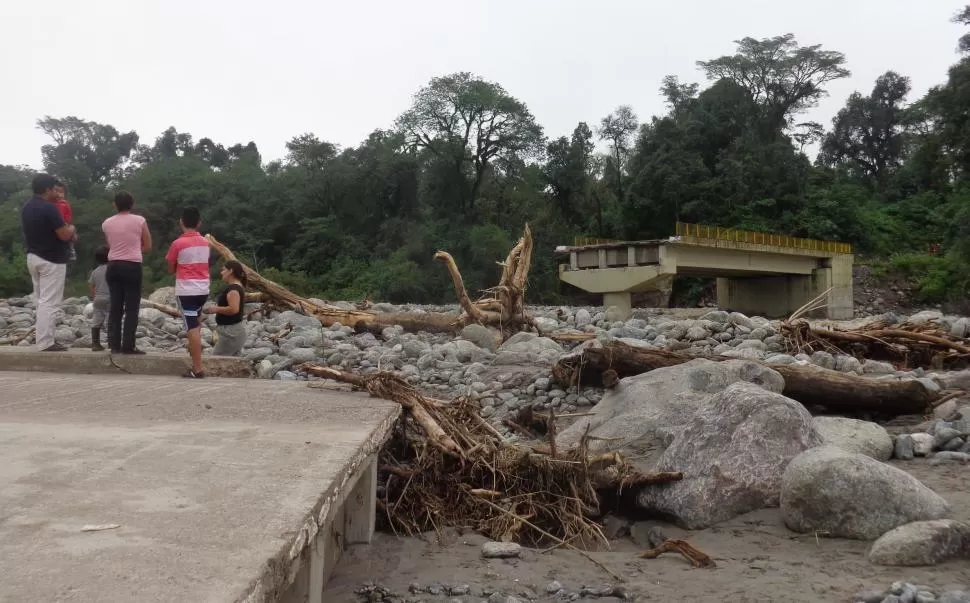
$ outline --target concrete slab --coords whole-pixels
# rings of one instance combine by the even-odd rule
[[[32,348],[0,346],[0,370],[15,371],[35,371],[59,373],[179,376],[191,365],[186,352],[165,354],[161,353],[151,353],[143,355],[112,355],[107,352],[94,352],[84,349],[73,349],[63,352],[42,352]],[[250,362],[242,357],[231,357],[203,356],[203,367],[208,376],[248,378],[252,373]]]
[[[307,388],[306,384],[247,380],[186,381],[168,378],[0,372],[0,587],[0,601],[183,602],[279,601],[319,551],[312,544],[330,525],[347,490],[371,485],[374,455],[387,436],[399,412],[397,405],[359,395]],[[83,532],[88,524],[120,524],[117,529]]]

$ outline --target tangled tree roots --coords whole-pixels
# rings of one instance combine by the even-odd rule
[[[787,349],[791,354],[804,353],[811,354],[817,351],[849,354],[861,359],[869,359],[889,361],[900,368],[960,369],[970,365],[970,348],[965,341],[953,337],[934,320],[923,323],[907,323],[892,325],[879,321],[854,329],[827,329],[811,327],[807,321],[800,319],[790,320],[781,324],[781,332],[785,339]]]
[[[471,528],[497,541],[513,541],[532,546],[542,543],[586,549],[608,541],[592,518],[599,514],[599,493],[680,480],[682,473],[641,474],[616,453],[590,455],[584,438],[577,447],[557,451],[555,444],[530,446],[506,443],[499,432],[480,416],[480,405],[473,399],[461,396],[450,403],[426,398],[400,377],[387,372],[363,376],[305,363],[298,368],[309,373],[353,384],[376,396],[402,404],[406,414],[379,460],[381,477],[387,479],[379,498],[378,520],[384,530],[413,535],[447,526]]]

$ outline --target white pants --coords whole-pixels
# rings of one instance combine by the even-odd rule
[[[66,264],[56,264],[45,260],[34,254],[27,254],[27,265],[33,284],[33,292],[37,302],[35,326],[36,330],[36,346],[42,351],[55,343],[55,330],[54,317],[59,305],[63,301],[66,273]]]

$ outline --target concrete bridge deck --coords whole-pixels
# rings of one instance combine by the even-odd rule
[[[568,263],[560,264],[560,280],[589,292],[604,294],[604,306],[614,306],[623,315],[630,315],[631,293],[669,289],[673,277],[678,275],[716,278],[718,305],[723,308],[772,317],[786,316],[809,301],[827,292],[825,316],[832,319],[845,319],[853,317],[852,272],[853,257],[848,246],[841,243],[806,240],[767,234],[726,231],[746,235],[738,240],[699,236],[677,236],[661,240],[621,241],[557,248],[555,253],[568,258]]]
[[[306,384],[234,379],[187,380],[168,377],[0,372],[0,601],[155,602],[325,602],[324,584],[344,545],[368,541],[373,533],[377,453],[399,412],[399,406],[362,395],[307,388]],[[84,531],[86,525],[117,524],[115,529]]]

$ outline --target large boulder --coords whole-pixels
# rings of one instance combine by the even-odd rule
[[[495,352],[498,345],[497,338],[497,334],[481,324],[470,324],[461,329],[461,337],[481,348],[489,350],[491,352]]]
[[[639,507],[673,519],[677,524],[689,529],[702,529],[744,513],[763,508],[778,506],[783,471],[792,458],[808,449],[820,445],[822,440],[813,427],[811,414],[799,403],[750,383],[734,383],[699,409],[662,455],[656,467],[657,471],[683,471],[685,479],[666,485],[647,488],[638,496]]]
[[[307,328],[318,329],[322,328],[322,324],[319,319],[312,316],[308,316],[291,310],[287,310],[282,312],[271,320],[271,323],[277,326],[282,326],[288,324],[294,328],[305,327]]]
[[[784,381],[780,374],[760,364],[741,360],[730,360],[719,362],[697,359],[680,365],[659,369],[623,379],[594,407],[592,416],[582,418],[559,434],[558,442],[564,447],[576,444],[588,427],[590,435],[600,439],[590,440],[591,449],[614,447],[621,444],[642,458],[641,465],[650,466],[701,407],[708,404],[713,395],[738,382],[751,382],[770,392],[780,393],[784,387]]]
[[[153,308],[144,307],[139,309],[139,322],[149,323],[156,327],[161,328],[165,323],[168,318],[168,316],[160,311]]]
[[[497,354],[491,363],[498,365],[536,364],[551,365],[555,363],[563,353],[563,349],[558,343],[551,339],[526,332],[521,332],[514,335],[506,341],[498,348]]]
[[[875,423],[850,418],[821,416],[814,418],[814,424],[825,444],[833,445],[848,452],[863,454],[880,461],[885,461],[891,458],[894,446],[892,438],[884,428]]]
[[[176,304],[176,300],[175,287],[168,286],[170,287],[161,287],[149,295],[148,299],[153,302],[156,303],[174,307]]]
[[[970,557],[970,524],[949,519],[913,522],[898,527],[884,534],[873,543],[869,553],[869,561],[877,565],[894,566],[931,566],[947,560]]]
[[[872,540],[901,525],[915,521],[941,519],[950,513],[949,505],[944,499],[906,472],[862,454],[848,452],[834,446],[822,446],[802,453],[793,459],[783,474],[781,492],[781,510],[784,523],[795,532],[825,532],[832,536],[865,540]]]

